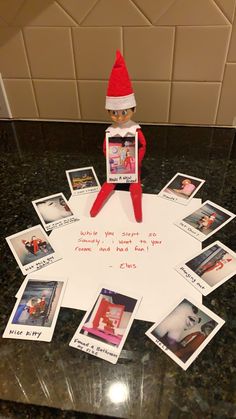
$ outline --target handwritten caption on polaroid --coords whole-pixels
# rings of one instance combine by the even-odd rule
[[[99,253],[127,254],[130,252],[137,254],[146,254],[162,244],[162,240],[157,232],[150,232],[146,233],[122,231],[120,232],[108,231],[104,231],[101,233],[95,230],[80,230],[79,237],[73,251],[80,253]],[[134,269],[137,267],[135,263],[125,263],[120,263],[120,269]]]
[[[204,234],[198,230],[181,220],[174,223],[176,225],[189,234],[197,239],[197,240],[202,241],[206,238]]]
[[[108,175],[108,183],[136,183],[137,181],[137,176],[135,175],[110,175],[112,174]]]
[[[162,197],[169,200],[174,202],[178,201],[178,197],[168,194],[164,192],[163,192],[159,195]]]
[[[161,341],[156,338],[155,337],[154,343],[155,341],[156,345],[160,347],[163,351],[167,351],[168,349]]]
[[[15,336],[28,339],[28,338],[39,339],[42,333],[42,331],[28,330],[23,330],[11,328],[8,333],[9,333],[9,337],[11,337]]]
[[[72,216],[53,222],[52,222],[49,224],[45,225],[45,230],[48,231],[65,226],[69,225],[74,222],[79,221],[79,219],[73,216]]]
[[[120,350],[117,348],[109,348],[108,345],[97,344],[93,341],[91,342],[87,340],[83,341],[82,335],[80,339],[76,338],[74,338],[70,345],[82,351],[98,357],[106,360],[113,363],[116,363],[119,356]]]
[[[100,187],[98,184],[97,186],[91,187],[80,189],[73,190],[72,194],[73,196],[77,196],[82,194],[91,193],[97,192],[100,188]]]
[[[48,255],[42,259],[31,263],[27,266],[24,267],[24,272],[27,273],[41,269],[44,267],[45,267],[59,259],[60,259],[60,257],[53,255]]]
[[[201,291],[203,291],[205,290],[205,286],[200,283],[197,275],[195,275],[193,271],[191,271],[186,265],[183,265],[175,267],[176,271],[182,275],[186,280],[192,284]]]

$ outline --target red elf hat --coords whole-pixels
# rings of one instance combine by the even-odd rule
[[[106,98],[105,109],[110,110],[119,110],[132,108],[136,106],[135,98],[132,86],[126,66],[124,59],[119,50],[117,50],[116,55],[116,60],[114,64],[110,75],[107,92]]]

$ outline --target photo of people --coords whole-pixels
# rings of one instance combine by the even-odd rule
[[[205,181],[191,176],[180,173],[177,173],[164,188],[160,191],[159,196],[179,203],[186,204],[190,201],[200,188]]]
[[[54,195],[38,200],[32,202],[42,222],[46,225],[53,222],[63,219],[67,217],[74,216],[68,204],[66,199],[62,193]]]
[[[20,300],[12,321],[13,324],[49,327],[51,326],[55,313],[63,285],[63,282],[53,281],[48,281],[48,282],[37,280],[29,280],[24,291],[22,296]]]
[[[15,254],[22,265],[25,266],[40,259],[53,253],[54,253],[54,250],[49,242],[48,237],[44,232],[41,226],[35,226],[35,227],[24,232],[16,234],[12,238],[8,238],[13,249]]]
[[[175,224],[199,240],[202,241],[209,237],[221,228],[235,217],[235,215],[229,211],[210,201],[206,201],[202,206],[182,220],[175,222]]]
[[[184,369],[187,369],[196,357],[209,342],[223,324],[225,322],[205,307],[201,305],[194,304],[187,299],[183,299],[160,323],[157,323],[145,333],[172,358],[177,363]]]
[[[103,288],[91,312],[85,321],[80,332],[81,333],[87,336],[91,336],[95,339],[106,343],[110,345],[118,347],[126,330],[135,307],[137,303],[136,299],[111,291]]]
[[[127,175],[134,175],[129,179],[134,179],[131,181],[136,181],[137,177],[137,141],[136,137],[107,137],[107,172],[108,178],[115,182],[116,178],[119,183],[125,182],[128,178]]]
[[[93,168],[94,167],[85,167],[87,168],[82,168],[71,170],[66,171],[66,173],[71,192],[73,195],[77,195],[82,193],[99,191],[100,185],[100,184]]]

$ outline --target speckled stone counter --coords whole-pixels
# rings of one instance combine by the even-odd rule
[[[0,417],[22,418],[59,417],[63,418],[108,416],[126,418],[160,419],[193,418],[236,418],[235,391],[236,366],[235,361],[235,280],[231,279],[205,298],[202,303],[226,321],[224,326],[186,372],[185,372],[151,342],[144,334],[151,324],[135,320],[116,366],[71,348],[68,344],[84,313],[76,310],[61,308],[52,343],[4,339],[0,338]],[[105,163],[102,152],[105,124],[87,124],[19,121],[19,122],[0,122],[1,196],[1,254],[1,291],[0,296],[1,336],[15,302],[15,295],[23,280],[23,276],[3,238],[40,223],[31,203],[32,200],[62,191],[68,199],[70,194],[64,170],[93,165],[101,182],[105,181]],[[231,211],[236,212],[236,147],[234,143],[235,130],[228,128],[209,128],[149,126],[144,125],[143,129],[148,145],[142,173],[143,189],[145,193],[158,193],[177,171],[206,179],[206,183],[196,196],[204,200],[209,199]],[[235,220],[204,242],[204,247],[217,239],[235,251],[236,247]],[[123,402],[116,402],[110,395],[110,387],[117,382],[122,384],[127,396]]]

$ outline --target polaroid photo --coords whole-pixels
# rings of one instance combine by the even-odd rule
[[[219,317],[204,306],[200,304],[197,305],[188,299],[183,299],[159,322],[154,324],[145,334],[172,359],[185,370],[186,370],[219,330],[225,322]]]
[[[229,222],[235,217],[235,214],[214,203],[210,201],[205,201],[198,209],[184,218],[173,223],[201,242],[205,240]]]
[[[15,234],[7,237],[6,240],[21,270],[24,275],[29,274],[29,273],[40,269],[62,258],[54,249],[50,242],[49,238],[40,224]]]
[[[160,192],[158,195],[159,196],[168,200],[174,202],[182,204],[187,205],[191,200],[204,183],[206,181],[201,179],[180,173],[177,173],[167,184]]]
[[[32,201],[32,203],[46,231],[48,231],[64,226],[68,225],[74,222],[78,221],[78,219],[73,213],[69,206],[68,202],[63,194],[64,193],[58,193],[47,197]]]
[[[122,137],[111,137],[107,132],[106,137],[106,156],[107,178],[107,183],[134,183],[138,181],[138,137],[137,132],[134,136]]]
[[[129,331],[135,315],[142,298],[132,295],[132,296],[123,294],[108,288],[100,288],[95,302],[85,315],[80,325],[74,335],[69,345],[73,347],[115,364],[117,361]]]
[[[19,299],[17,300],[3,335],[4,338],[24,339],[28,340],[51,341],[56,323],[60,308],[67,280],[64,278],[44,278],[36,279],[32,276],[27,282]]]
[[[210,293],[229,279],[236,274],[236,255],[234,252],[219,241],[217,241],[207,247],[202,251],[197,253],[191,259],[187,259],[183,262],[175,267],[175,270],[180,274],[199,291],[205,296]]]
[[[83,168],[80,168],[71,170],[67,170],[66,173],[67,178],[71,192],[72,195],[75,196],[82,194],[96,192],[100,190],[100,184],[93,167],[87,167]]]

